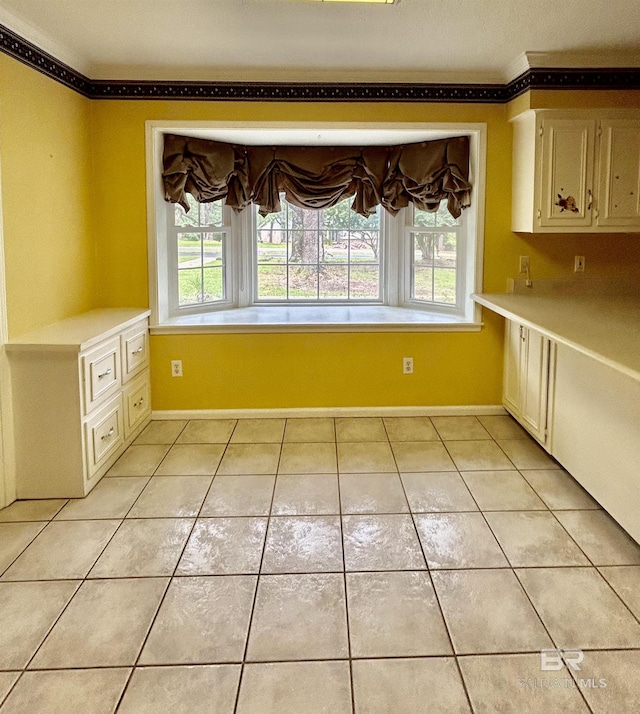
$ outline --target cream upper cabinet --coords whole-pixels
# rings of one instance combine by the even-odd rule
[[[602,120],[600,126],[600,162],[601,166],[598,204],[596,208],[596,219],[599,226],[610,227],[626,227],[635,231],[640,230],[640,118],[634,119]]]
[[[516,117],[513,122],[514,132],[512,228],[515,232],[543,233],[640,232],[640,112],[636,110],[598,111],[577,111],[533,110]]]

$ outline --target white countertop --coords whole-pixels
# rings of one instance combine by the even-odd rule
[[[472,295],[476,302],[509,319],[515,320],[541,332],[557,342],[571,347],[640,381],[640,299],[636,296],[539,294],[493,294],[484,293]]]
[[[86,349],[150,315],[150,310],[135,308],[107,308],[92,310],[56,323],[50,324],[42,328],[19,336],[10,340],[6,346],[7,351],[49,350],[58,351],[71,351],[78,352]]]

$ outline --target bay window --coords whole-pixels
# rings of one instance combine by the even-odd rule
[[[475,324],[471,293],[479,289],[482,240],[483,129],[476,127],[467,134],[471,139],[470,170],[474,185],[471,207],[451,215],[451,199],[427,196],[428,206],[422,198],[391,211],[378,204],[356,213],[352,194],[328,206],[308,207],[312,199],[292,197],[286,190],[270,195],[268,211],[244,200],[237,185],[234,196],[217,196],[215,184],[208,194],[186,190],[175,203],[163,200],[158,182],[159,153],[165,131],[155,125],[151,134],[152,153],[149,208],[154,220],[150,221],[151,296],[155,325],[193,323],[196,315],[199,325],[218,322],[223,312],[226,323],[233,322],[232,313],[253,307],[252,319],[260,320],[260,309],[314,306],[330,311],[333,307],[351,308],[347,318],[357,323],[360,309],[373,306],[405,309],[408,321],[417,324]],[[326,313],[328,322],[335,321],[337,313]],[[304,311],[295,319],[304,322]]]

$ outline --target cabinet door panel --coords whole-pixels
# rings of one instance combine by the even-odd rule
[[[522,367],[523,371],[522,398],[521,408],[523,421],[526,427],[540,442],[544,443],[546,438],[547,404],[549,353],[549,340],[535,330],[527,329],[525,354]]]
[[[602,129],[600,159],[600,204],[598,208],[598,224],[604,226],[637,226],[640,222],[640,120],[611,120],[602,122]]]
[[[541,147],[542,153],[540,219],[540,226],[575,226],[587,227],[592,224],[593,166],[595,131],[595,120],[545,119],[542,124],[542,138]]]
[[[521,342],[522,327],[517,323],[510,320],[505,321],[505,340],[504,363],[503,390],[503,402],[505,407],[516,416],[520,413],[520,364]]]

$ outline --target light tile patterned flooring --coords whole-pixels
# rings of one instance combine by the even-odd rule
[[[388,714],[456,712],[640,712],[640,548],[508,416],[472,417],[153,421],[86,499],[18,502],[0,512],[0,714],[70,712],[253,714]],[[584,649],[581,670],[541,671],[541,648]]]

